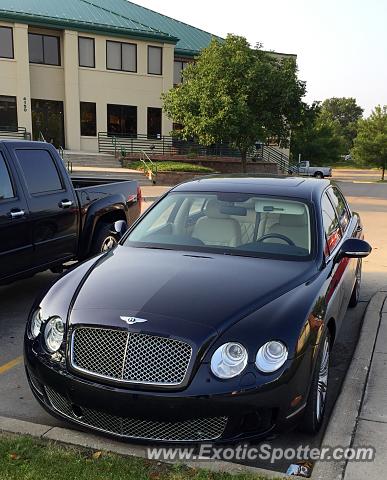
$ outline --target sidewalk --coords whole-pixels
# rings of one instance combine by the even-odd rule
[[[380,321],[373,352],[369,373],[359,416],[353,438],[353,447],[370,446],[376,448],[376,457],[373,463],[365,463],[349,462],[345,471],[344,480],[384,479],[387,475],[387,363],[387,287],[383,293],[384,301],[380,302],[379,308],[374,312],[369,312],[378,315]]]
[[[142,194],[145,202],[152,202],[154,201],[172,188],[172,186],[164,186],[150,185],[148,186],[141,186]]]

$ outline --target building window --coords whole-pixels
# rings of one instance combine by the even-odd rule
[[[157,108],[149,107],[147,113],[147,128],[148,138],[161,138],[162,126],[162,108]]]
[[[55,36],[51,36],[38,34],[29,33],[29,59],[30,63],[42,64],[49,65],[54,65],[58,66],[61,64],[60,59],[60,41],[59,37]]]
[[[174,85],[178,85],[182,83],[184,79],[183,78],[182,73],[184,70],[189,64],[189,62],[176,60],[174,62]]]
[[[130,136],[137,137],[137,107],[133,106],[119,105],[107,105],[107,117],[108,133],[112,135],[117,134]]]
[[[108,70],[115,70],[129,72],[137,72],[137,45],[135,44],[115,42],[113,41],[106,41],[106,65]]]
[[[162,75],[162,71],[163,65],[162,67],[163,60],[162,49],[163,48],[159,47],[148,46],[148,74],[161,75]]]
[[[18,130],[17,110],[16,97],[8,96],[0,96],[0,130],[12,131],[13,132]]]
[[[13,32],[11,27],[0,27],[0,58],[7,58],[11,59],[14,58],[13,36]]]
[[[82,67],[95,68],[95,42],[94,38],[78,37],[79,53],[79,66]]]
[[[80,114],[81,132],[81,136],[96,136],[97,132],[96,121],[96,104],[89,102],[80,102]]]

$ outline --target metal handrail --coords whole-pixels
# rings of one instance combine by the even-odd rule
[[[144,166],[144,173],[149,175],[149,179],[155,184],[157,179],[158,171],[157,163],[153,162],[146,152],[143,150],[141,150],[141,154],[140,161]]]
[[[277,163],[282,172],[286,174],[290,171],[293,166],[290,162],[290,159],[286,155],[272,147],[268,145],[261,145],[262,151],[261,158],[265,161],[273,163]]]
[[[65,156],[65,152],[63,146],[59,146],[57,150],[64,163],[66,168],[70,174],[73,173],[73,163],[69,161],[66,161]]]
[[[21,127],[7,126],[0,126],[0,138],[21,138],[25,140],[29,140],[31,136],[31,134],[27,131],[25,127]]]
[[[174,136],[161,135],[156,138],[150,137],[144,134],[134,134],[136,135],[102,132],[98,132],[98,142],[99,152],[104,153],[113,153],[117,157],[120,149],[121,151],[129,154],[133,159],[133,156],[142,155],[147,149],[152,150],[152,156],[172,157],[176,156],[207,157],[211,158],[216,157],[227,157],[240,158],[240,152],[226,143],[216,144],[209,146],[202,145],[193,140],[184,140]],[[261,160],[272,163],[276,163],[280,171],[287,174],[292,166],[287,155],[284,154],[266,143],[259,143],[248,155],[248,160],[256,161]],[[146,163],[148,158],[142,158]]]
[[[47,143],[45,138],[42,132],[40,131],[39,130],[39,134],[38,138],[40,142],[41,141]]]

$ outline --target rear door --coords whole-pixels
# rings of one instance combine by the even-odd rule
[[[29,225],[29,211],[27,205],[16,171],[9,161],[6,150],[0,144],[0,279],[21,273],[33,267],[33,250],[32,237]]]
[[[42,148],[41,144],[36,147],[29,143],[26,147],[18,145],[12,150],[16,158],[24,180],[27,201],[30,212],[32,235],[32,239],[35,251],[34,256],[35,266],[42,266],[46,264],[59,263],[76,256],[78,243],[79,208],[75,194],[61,160],[53,147]]]

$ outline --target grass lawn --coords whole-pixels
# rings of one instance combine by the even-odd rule
[[[169,161],[157,161],[157,166],[158,172],[183,172],[206,173],[215,173],[215,170],[210,168],[195,164],[181,162]],[[139,161],[125,161],[124,166],[126,168],[143,171],[144,169],[144,164]]]
[[[233,476],[228,474],[207,472],[203,470],[189,469],[182,466],[168,466],[164,464],[152,462],[147,460],[121,456],[100,452],[96,452],[60,446],[53,443],[48,443],[27,437],[0,435],[0,480],[7,480],[147,480],[264,480],[264,478],[247,474],[241,474]]]

